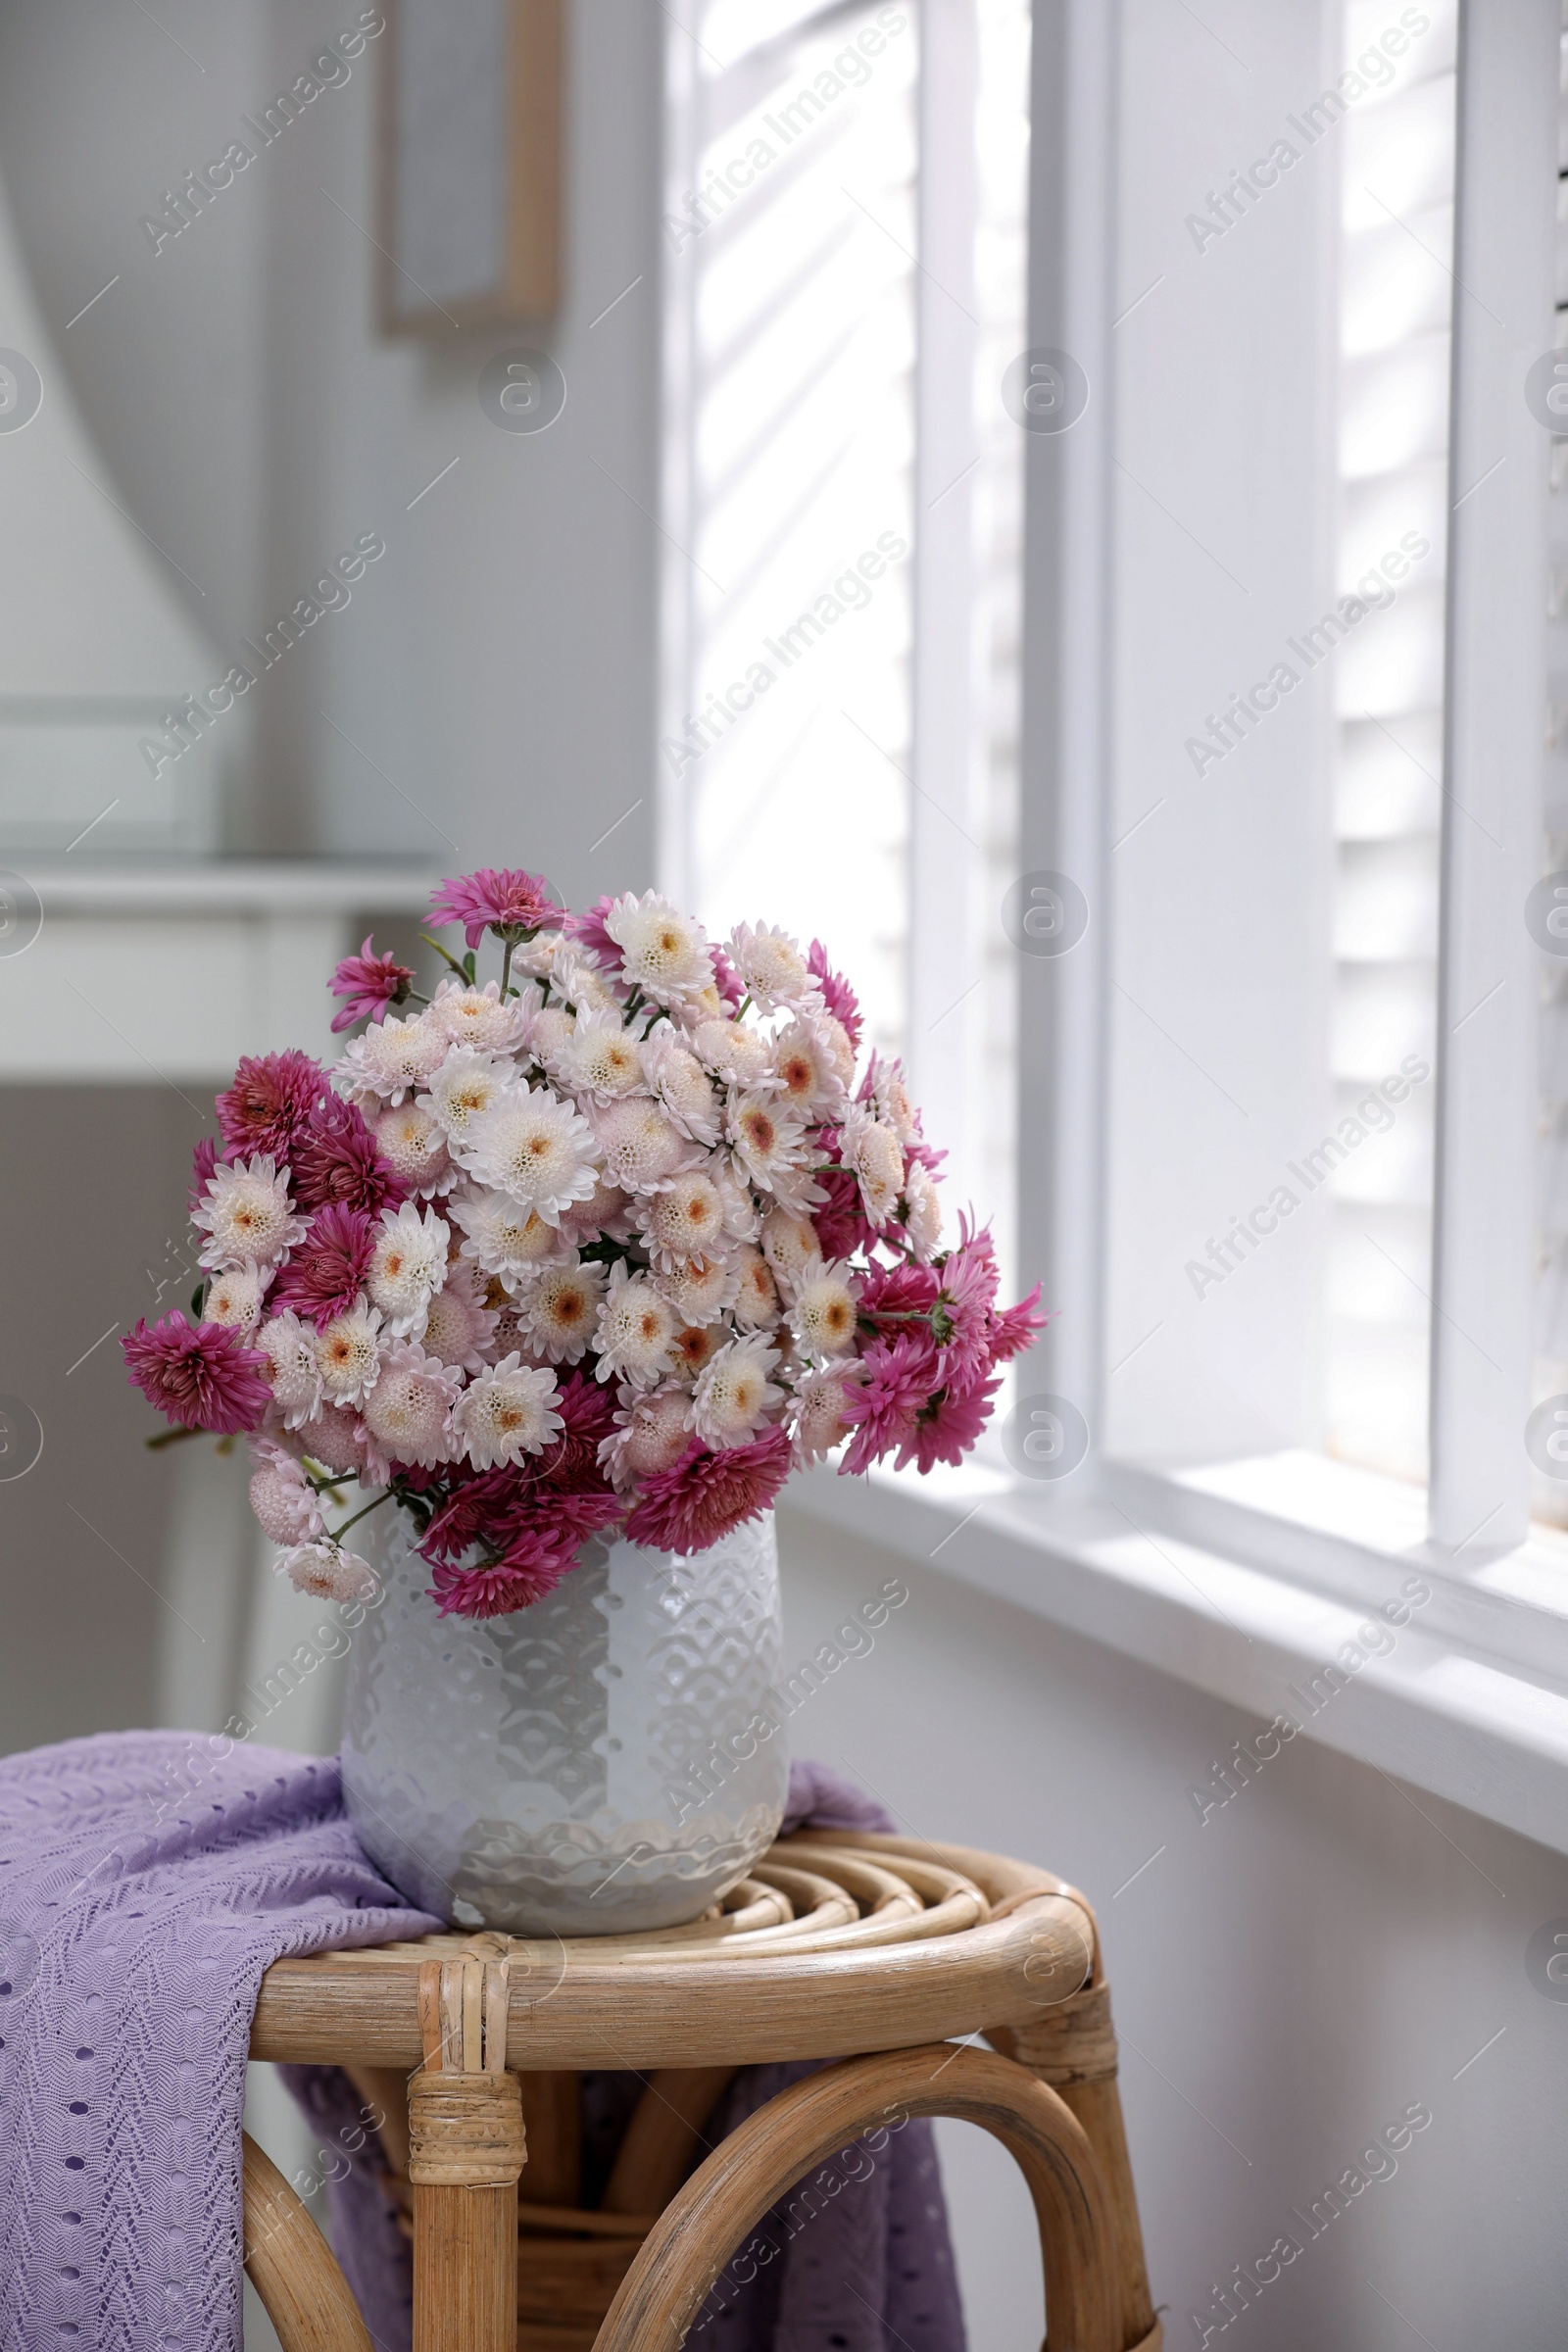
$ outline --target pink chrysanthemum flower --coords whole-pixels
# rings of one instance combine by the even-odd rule
[[[919,1473],[926,1474],[938,1461],[957,1466],[973,1446],[990,1417],[1000,1381],[994,1378],[960,1393],[943,1388],[918,1414],[911,1452]],[[912,1455],[907,1446],[900,1456],[900,1466]]]
[[[232,1154],[270,1154],[280,1163],[291,1159],[293,1145],[329,1090],[326,1074],[315,1060],[296,1050],[239,1060],[233,1084],[216,1098],[216,1109],[224,1144]]]
[[[705,1550],[738,1526],[772,1506],[791,1466],[791,1441],[785,1429],[773,1426],[752,1443],[712,1453],[695,1442],[679,1463],[647,1479],[625,1526],[629,1541],[683,1555]]]
[[[808,968],[819,985],[826,1009],[841,1023],[848,1036],[852,1050],[858,1052],[862,1024],[858,996],[847,980],[829,965],[825,949],[820,941],[813,940],[808,955]]]
[[[438,1564],[433,1570],[430,1596],[437,1601],[440,1615],[457,1614],[481,1620],[512,1613],[534,1604],[556,1589],[574,1563],[551,1553],[541,1553],[540,1557],[509,1559],[482,1566],[459,1567]]]
[[[192,1213],[205,1199],[220,1156],[220,1147],[217,1139],[203,1136],[193,1150],[192,1179],[188,1195],[188,1205]]]
[[[397,1208],[408,1197],[409,1186],[379,1151],[375,1140],[357,1105],[332,1096],[319,1107],[297,1145],[290,1169],[295,1197],[301,1207],[311,1212],[333,1203],[376,1215],[384,1208]]]
[[[229,1436],[257,1428],[271,1401],[267,1355],[246,1344],[240,1332],[211,1323],[192,1326],[183,1314],[172,1313],[150,1329],[144,1318],[121,1343],[130,1379],[166,1418],[184,1427]]]
[[[439,922],[463,923],[467,947],[477,948],[487,928],[494,928],[504,940],[511,934],[517,940],[539,929],[560,927],[564,919],[563,910],[551,902],[547,880],[518,869],[485,869],[441,883],[431,898],[432,918]]]
[[[858,1474],[892,1451],[901,1465],[909,1457],[915,1443],[917,1413],[931,1399],[936,1383],[936,1355],[928,1331],[903,1331],[895,1339],[874,1341],[860,1359],[861,1387],[846,1396],[842,1415],[854,1432],[842,1465],[843,1474]]]
[[[601,896],[585,912],[567,914],[564,925],[565,936],[607,972],[618,969],[620,957],[619,949],[605,927],[605,919],[612,910],[615,901],[611,895]]]
[[[332,1203],[317,1212],[307,1232],[279,1273],[269,1303],[273,1311],[286,1307],[313,1321],[318,1331],[353,1307],[373,1254],[377,1228],[367,1212]]]
[[[389,952],[378,956],[372,953],[372,938],[367,935],[362,951],[339,961],[329,985],[331,993],[347,1001],[331,1019],[332,1033],[340,1033],[366,1015],[376,1022],[383,1018],[388,1005],[406,1002],[414,975],[413,968],[400,965]]]
[[[991,1333],[992,1360],[1006,1363],[1027,1348],[1052,1320],[1052,1313],[1040,1311],[1041,1285],[1037,1282],[1030,1293],[1014,1306],[993,1313]]]

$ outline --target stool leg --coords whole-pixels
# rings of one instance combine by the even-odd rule
[[[504,1965],[470,1959],[425,1963],[420,1969],[419,2002],[426,2060],[409,2084],[414,2233],[414,2352],[515,2352],[517,2326],[518,2181],[525,2156],[518,2079],[505,2071],[507,1985]]]
[[[1044,2006],[1028,2021],[989,2032],[987,2038],[1059,2094],[1083,2128],[1098,2160],[1111,2206],[1119,2283],[1123,2352],[1135,2352],[1160,2340],[1151,2296],[1141,2227],[1117,2082],[1117,2059],[1107,1982],[1101,1978],[1065,2000]]]

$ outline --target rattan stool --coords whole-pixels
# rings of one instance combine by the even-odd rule
[[[276,1963],[262,1982],[250,2049],[257,2059],[344,2065],[386,2119],[380,2131],[414,2246],[416,2352],[671,2352],[737,2248],[785,2190],[839,2149],[913,2115],[954,2115],[991,2130],[1020,2164],[1037,2207],[1047,2286],[1047,2352],[1155,2352],[1158,2345],[1117,2089],[1115,2045],[1094,1917],[1083,1897],[1048,1872],[971,1849],[868,1834],[807,1832],[777,1843],[717,1910],[690,1926],[644,1936],[522,1939],[482,1932]],[[326,2245],[279,2174],[246,2145],[246,2263],[287,2352],[368,2352],[368,2339]],[[582,2210],[575,2139],[579,2069],[653,2070],[598,2209]],[[739,2067],[793,2059],[840,2060],[782,2092],[727,2137],[687,2177],[710,2110]],[[980,2033],[989,2050],[954,2040]]]

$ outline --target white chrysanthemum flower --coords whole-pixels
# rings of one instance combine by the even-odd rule
[[[685,1325],[677,1331],[672,1347],[672,1361],[675,1378],[688,1387],[694,1384],[707,1366],[731,1338],[727,1325],[720,1321],[698,1325]]]
[[[346,1313],[334,1317],[315,1339],[315,1350],[325,1399],[336,1405],[362,1405],[378,1376],[380,1361],[379,1335],[381,1320],[379,1309],[362,1302]]]
[[[726,943],[726,952],[746,990],[758,1006],[765,1011],[783,1007],[797,1008],[820,999],[820,988],[796,941],[777,926],[741,924]]]
[[[483,988],[466,986],[450,977],[440,983],[434,999],[420,1016],[423,1024],[439,1033],[450,1045],[465,1045],[486,1054],[512,1054],[522,1041],[528,1024],[529,1004],[523,1000],[501,1001],[499,981],[492,980]]]
[[[798,1465],[805,1466],[821,1459],[851,1433],[852,1425],[845,1416],[846,1399],[860,1378],[853,1368],[837,1366],[807,1372],[799,1380],[786,1413]]]
[[[811,1015],[814,1028],[826,1044],[836,1075],[846,1090],[853,1083],[856,1064],[856,1051],[848,1031],[838,1016],[823,1007]]]
[[[538,932],[532,940],[518,943],[514,952],[513,974],[525,973],[539,979],[549,979],[557,958],[563,952],[571,953],[572,943],[561,929],[546,929]]]
[[[489,1053],[466,1045],[453,1047],[432,1079],[423,1102],[439,1121],[451,1145],[466,1141],[473,1118],[518,1088],[514,1064],[497,1061]]]
[[[241,1267],[226,1269],[215,1274],[207,1286],[201,1319],[249,1335],[254,1332],[261,1320],[265,1288],[270,1277],[252,1259]]]
[[[635,1097],[598,1108],[593,1122],[608,1173],[621,1189],[634,1194],[650,1194],[683,1169],[693,1157],[692,1148],[659,1106],[647,1098]]]
[[[825,1264],[819,1257],[806,1264],[796,1280],[788,1325],[803,1356],[814,1360],[841,1355],[855,1347],[861,1281],[842,1262]]]
[[[372,1122],[378,1152],[420,1200],[441,1197],[457,1183],[458,1172],[449,1155],[446,1131],[427,1100],[411,1100],[397,1107],[384,1110]]]
[[[291,1310],[286,1310],[262,1323],[254,1343],[268,1356],[270,1384],[286,1428],[297,1429],[316,1414],[322,1402],[322,1379],[317,1353],[315,1330]]]
[[[597,1458],[618,1492],[626,1493],[644,1480],[675,1464],[691,1444],[691,1398],[688,1390],[670,1381],[645,1394],[629,1386],[620,1388],[616,1424],[612,1434],[600,1442]]]
[[[760,1189],[777,1194],[790,1191],[799,1178],[808,1141],[803,1122],[774,1096],[752,1090],[732,1095],[727,1105],[725,1132],[749,1177]]]
[[[585,1095],[599,1102],[609,1102],[642,1091],[644,1082],[637,1041],[624,1026],[618,1009],[579,1011],[572,1037],[561,1054],[560,1065],[564,1082],[580,1100]]]
[[[422,1330],[417,1335],[426,1352],[446,1364],[474,1375],[489,1363],[494,1338],[496,1317],[479,1295],[473,1268],[466,1259],[460,1259],[448,1267],[444,1286],[429,1299]]]
[[[427,1206],[422,1212],[407,1200],[395,1209],[383,1208],[365,1284],[372,1303],[382,1311],[386,1332],[394,1338],[419,1334],[430,1300],[446,1281],[450,1228]]]
[[[472,1188],[455,1195],[449,1203],[450,1215],[466,1237],[461,1246],[464,1258],[473,1260],[482,1271],[514,1285],[532,1268],[561,1250],[563,1238],[558,1227],[546,1223],[534,1208],[523,1209],[503,1195]]]
[[[299,1462],[275,1442],[265,1439],[251,1443],[253,1469],[249,1484],[249,1504],[258,1523],[273,1543],[289,1545],[301,1544],[321,1535],[324,1524],[318,1501]]]
[[[482,1470],[515,1462],[523,1455],[538,1453],[561,1434],[564,1424],[553,1405],[559,1389],[554,1372],[524,1365],[514,1352],[476,1379],[462,1393],[453,1411],[453,1429],[472,1466]]]
[[[561,1078],[575,1031],[574,1016],[559,1003],[553,1003],[542,1007],[531,1016],[526,1052],[553,1077]]]
[[[547,1262],[531,1274],[518,1302],[518,1318],[532,1353],[546,1355],[552,1363],[579,1361],[593,1336],[606,1282],[605,1269],[595,1261],[582,1262],[574,1255]]]
[[[377,1590],[377,1578],[368,1563],[329,1537],[321,1537],[282,1552],[274,1564],[275,1572],[287,1578],[297,1592],[318,1598],[342,1601],[371,1598]]]
[[[750,1443],[765,1420],[771,1408],[782,1400],[783,1392],[766,1377],[778,1362],[778,1350],[759,1334],[737,1339],[720,1348],[699,1377],[693,1396],[693,1427],[704,1442],[718,1450]]]
[[[843,1120],[840,1155],[843,1165],[856,1176],[865,1216],[874,1227],[881,1228],[891,1219],[904,1184],[905,1168],[903,1150],[893,1130],[875,1119],[866,1104],[851,1102]]]
[[[761,1222],[761,1248],[768,1264],[786,1295],[792,1295],[794,1286],[806,1265],[822,1255],[815,1230],[808,1217],[781,1204],[770,1209]]]
[[[599,1013],[611,1014],[618,1021],[623,1017],[624,1005],[594,959],[570,948],[567,953],[557,957],[551,972],[552,993],[570,1006],[579,1019]]]
[[[444,1058],[451,1042],[439,1028],[426,1024],[423,1015],[405,1020],[389,1015],[372,1024],[351,1042],[334,1073],[358,1090],[399,1104],[416,1085],[426,1085]]]
[[[573,1201],[588,1198],[595,1189],[599,1154],[592,1130],[580,1114],[547,1088],[512,1094],[471,1119],[468,1136],[456,1154],[481,1184],[504,1192],[518,1205],[533,1207],[548,1224],[557,1224]]]
[[[365,1400],[362,1417],[369,1444],[369,1462],[372,1475],[385,1484],[398,1464],[433,1467],[452,1457],[451,1415],[462,1382],[461,1373],[428,1355],[419,1344],[406,1340],[394,1340],[382,1358],[379,1376]]]
[[[777,1087],[772,1039],[761,1030],[751,1028],[725,1017],[703,1021],[692,1031],[692,1049],[703,1066],[733,1086],[771,1091]]]
[[[605,1382],[617,1375],[636,1387],[652,1387],[670,1370],[672,1346],[680,1323],[674,1309],[646,1276],[628,1277],[624,1264],[618,1261],[612,1271],[610,1287],[599,1311],[595,1342],[599,1353],[598,1378]]]
[[[919,1140],[919,1121],[906,1087],[902,1061],[872,1054],[868,1076],[877,1118],[894,1132],[902,1146],[906,1147]]]
[[[716,1186],[724,1202],[726,1231],[739,1243],[755,1242],[760,1229],[760,1213],[756,1196],[737,1170],[734,1159],[715,1153],[708,1162],[707,1171]]]
[[[720,1131],[720,1105],[710,1081],[698,1059],[672,1028],[662,1024],[639,1047],[644,1083],[679,1131],[691,1140],[710,1146],[717,1143]]]
[[[265,1154],[227,1164],[219,1162],[204,1189],[203,1198],[192,1210],[192,1223],[208,1236],[198,1257],[204,1268],[224,1270],[241,1269],[250,1261],[261,1267],[271,1267],[306,1234],[306,1220],[293,1213],[288,1187],[288,1169],[279,1170],[272,1155]]]
[[[712,984],[713,972],[706,936],[700,924],[652,890],[640,898],[630,894],[617,899],[604,919],[604,928],[619,949],[625,978],[652,1000],[664,1005],[681,1003]]]
[[[657,1288],[670,1300],[683,1324],[702,1327],[714,1323],[735,1304],[740,1289],[739,1271],[733,1263],[721,1258],[693,1258],[656,1277]]]
[[[732,1309],[735,1322],[744,1331],[771,1328],[778,1322],[781,1308],[772,1273],[760,1250],[751,1245],[741,1251],[735,1268],[736,1292]]]
[[[640,1202],[634,1222],[644,1239],[652,1262],[659,1271],[671,1271],[689,1259],[723,1255],[734,1237],[728,1232],[727,1202],[712,1177],[700,1168],[680,1174]]]
[[[835,1108],[844,1101],[846,1088],[834,1043],[823,1016],[804,1014],[791,1023],[774,1042],[774,1063],[782,1101],[806,1119]]]
[[[915,1161],[906,1168],[904,1195],[906,1212],[905,1229],[918,1258],[923,1262],[930,1260],[939,1244],[942,1230],[942,1209],[938,1187],[924,1164]]]

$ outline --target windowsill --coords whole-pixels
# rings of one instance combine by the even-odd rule
[[[1329,1462],[1288,1454],[1172,1480],[1112,1466],[1096,1493],[1046,1494],[999,1469],[969,1465],[921,1480],[906,1472],[852,1481],[820,1468],[793,1485],[790,1499],[806,1514],[1079,1633],[1254,1713],[1260,1726],[1291,1711],[1306,1736],[1568,1854],[1568,1540],[1540,1529],[1522,1551],[1465,1569],[1426,1551],[1417,1491]],[[1311,1712],[1299,1695],[1375,1609],[1416,1576],[1431,1590],[1383,1656],[1372,1655]]]

